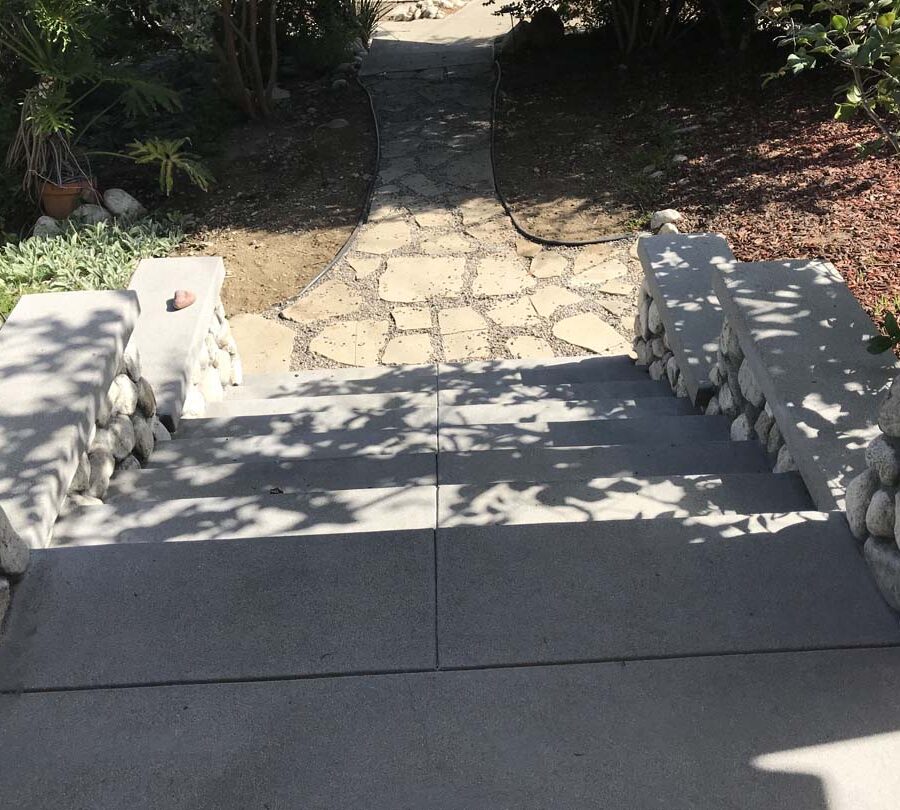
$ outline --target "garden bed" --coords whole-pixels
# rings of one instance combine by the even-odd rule
[[[763,52],[754,62],[741,64],[732,53],[724,61],[689,59],[631,68],[586,63],[569,49],[537,62],[505,65],[497,134],[499,184],[522,223],[536,234],[548,238],[585,239],[641,227],[652,209],[674,206],[687,217],[682,230],[722,232],[740,261],[819,257],[834,262],[865,309],[879,321],[886,310],[900,311],[900,272],[896,269],[900,238],[895,216],[900,207],[900,160],[885,152],[861,158],[858,147],[874,140],[875,130],[864,122],[839,123],[833,120],[833,90],[839,80],[823,73],[761,85],[761,75],[781,63],[785,53]],[[678,50],[695,58],[690,46]]]

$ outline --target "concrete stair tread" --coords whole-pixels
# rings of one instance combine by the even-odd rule
[[[896,687],[900,649],[884,648],[742,655],[337,678],[323,678],[0,696],[0,734],[17,743],[0,748],[5,802],[11,807],[152,808],[175,810],[235,810],[252,807],[425,807],[441,810],[460,808],[652,808],[693,810],[697,807],[812,810],[894,810],[900,789],[900,700]]]
[[[71,511],[56,524],[53,542],[58,546],[76,546],[112,543],[192,541],[434,528],[436,489],[433,485],[380,488],[224,497],[188,498],[147,502],[136,500],[78,508]]]
[[[489,450],[469,452],[443,452],[440,458],[440,484],[473,484],[503,481],[542,481],[581,480],[599,477],[682,474],[768,473],[772,465],[757,442],[712,441],[661,447],[650,445],[614,445],[579,447],[545,447],[537,445],[516,449]]]
[[[533,446],[571,446],[633,444],[668,445],[727,440],[730,434],[730,425],[725,417],[710,417],[698,415],[652,415],[621,419],[544,422],[540,421],[512,424],[441,426],[439,438],[440,452],[486,450]]]
[[[567,400],[539,399],[532,402],[466,405],[440,405],[440,426],[504,424],[541,421],[546,422],[581,421],[634,418],[651,415],[684,415],[697,414],[695,407],[687,400],[671,396],[640,399],[607,398],[594,400],[580,399]]]
[[[671,398],[673,394],[670,386],[662,380],[653,380],[646,376],[642,379],[618,380],[596,383],[560,383],[541,385],[529,385],[515,384],[492,390],[476,387],[441,389],[437,394],[441,406],[455,406],[489,404],[518,404],[543,399],[571,400],[576,399],[629,399],[655,397]]]
[[[182,498],[188,495],[193,498],[274,494],[293,494],[307,491],[361,489],[436,484],[436,458],[434,454],[419,453],[404,455],[383,455],[291,461],[280,461],[275,459],[255,460],[226,464],[164,467],[119,472],[113,480],[106,502],[119,503],[129,500],[151,501]]]
[[[341,424],[341,419],[351,427],[354,421],[361,421],[369,415],[399,412],[406,414],[436,408],[437,401],[434,392],[391,392],[387,393],[289,397],[245,398],[208,404],[205,417],[218,417],[255,416],[287,414],[303,414],[311,419],[328,417],[332,426]]]
[[[440,389],[496,390],[497,386],[524,385],[547,385],[583,383],[597,383],[613,381],[638,381],[647,379],[645,371],[636,367],[632,359],[626,355],[601,357],[595,356],[560,358],[539,360],[507,360],[473,361],[456,364],[439,364],[438,369],[438,380]]]
[[[664,517],[685,518],[724,514],[746,515],[763,512],[799,512],[813,508],[801,479],[794,474],[752,474],[738,473],[722,475],[676,475],[597,478],[572,481],[538,482],[505,482],[441,485],[438,492],[438,527],[490,525],[512,525],[620,520],[646,520]]]
[[[155,544],[141,543],[66,549],[52,548],[36,554],[32,571],[21,582],[16,597],[24,609],[11,612],[0,650],[0,686],[3,690],[76,688],[176,681],[275,677],[433,667],[435,663],[433,530]]]
[[[799,649],[900,644],[900,626],[878,592],[842,516],[812,513],[789,524],[750,528],[737,524],[697,526],[689,519],[661,518],[637,526],[633,521],[610,521],[595,525],[567,524],[549,534],[544,526],[496,526],[437,530],[439,659],[444,667],[463,667]]]

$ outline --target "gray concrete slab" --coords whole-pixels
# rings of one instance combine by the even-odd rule
[[[405,413],[423,409],[436,409],[437,399],[433,392],[399,392],[391,393],[298,397],[273,397],[247,398],[211,403],[207,408],[205,417],[258,416],[288,414],[320,415],[324,413],[337,413],[344,417],[338,424],[350,428],[355,426],[353,421],[367,414],[388,411],[399,411]]]
[[[431,528],[435,525],[435,487],[427,486],[397,487],[232,497],[186,498],[165,501],[112,503],[75,509],[59,520],[54,531],[54,544],[61,546],[79,546],[115,543],[192,541],[380,531]]]
[[[299,428],[276,434],[247,435],[175,440],[158,445],[148,465],[149,468],[177,465],[201,465],[277,459],[281,461],[321,458],[340,458],[386,454],[433,453],[437,450],[436,430],[367,430],[329,431],[316,434]]]
[[[343,395],[379,394],[410,392],[434,392],[437,386],[437,367],[433,365],[407,366],[323,369],[314,371],[299,371],[281,374],[272,374],[247,376],[242,386],[226,388],[225,400],[258,399],[267,399],[283,397],[325,397]]]
[[[879,395],[900,371],[900,365],[890,353],[871,355],[866,350],[866,340],[877,330],[846,287],[840,274],[831,266],[815,260],[730,264],[714,278],[716,292],[739,339],[745,356],[773,412],[786,443],[819,509],[842,508],[846,484],[865,469],[864,448],[878,433],[876,418]]]
[[[80,688],[168,682],[280,677],[434,667],[434,594],[433,531],[420,531],[162,544],[139,544],[72,549],[51,549],[35,554],[32,569],[19,585],[0,645],[0,690]]]
[[[738,474],[725,475],[612,477],[572,481],[542,482],[506,482],[479,484],[441,485],[438,494],[438,527],[584,522],[615,520],[645,520],[665,517],[686,518],[722,513],[743,514],[804,511],[813,508],[800,477],[793,474]]]
[[[98,408],[116,373],[127,341],[138,319],[139,306],[135,294],[127,291],[81,291],[24,296],[16,305],[0,332],[0,507],[25,547],[38,548],[46,546],[56,517],[83,452],[88,448]],[[16,553],[11,547],[0,555],[0,566],[20,572],[21,549]]]
[[[717,234],[667,234],[640,238],[638,242],[638,252],[652,295],[659,303],[659,312],[666,329],[667,342],[677,358],[692,401],[703,401],[711,391],[709,373],[716,360],[717,341],[722,325],[722,310],[712,287],[712,278],[719,264],[734,261],[734,257],[725,239]]]
[[[153,258],[141,260],[128,288],[137,292],[141,307],[141,316],[132,338],[132,345],[139,352],[144,375],[153,385],[161,418],[172,427],[177,427],[192,370],[196,363],[205,335],[209,328],[225,275],[224,264],[221,257],[197,257]],[[196,295],[195,303],[184,309],[175,311],[171,302],[176,289],[188,289]]]
[[[662,397],[671,398],[674,394],[667,382],[646,378],[642,380],[622,381],[612,381],[604,383],[562,383],[551,385],[512,385],[490,391],[482,387],[441,390],[437,395],[441,406],[449,405],[508,404],[515,404],[543,399],[573,400],[578,399],[645,399],[651,397]]]
[[[627,355],[606,357],[593,356],[536,360],[507,360],[477,361],[459,364],[439,364],[438,369],[438,384],[440,390],[463,388],[473,390],[496,390],[497,386],[521,385],[536,386],[579,383],[596,383],[614,381],[647,381],[646,369],[638,369]]]
[[[440,405],[440,426],[503,424],[597,420],[697,414],[697,409],[687,400],[671,396],[642,399],[620,399],[608,398],[593,400],[574,399],[570,400],[540,399],[530,402],[464,405]]]
[[[661,416],[572,422],[473,425],[441,427],[439,439],[440,452],[473,451],[534,446],[577,446],[631,444],[643,444],[659,447],[661,452],[667,447],[679,444],[724,440],[729,439],[729,425],[727,420],[721,417],[691,416]]]
[[[418,454],[295,461],[265,460],[203,466],[183,466],[121,471],[114,477],[106,502],[165,500],[181,498],[218,497],[278,493],[290,494],[318,490],[341,490],[436,484],[436,457],[432,454]]]
[[[301,430],[314,434],[339,432],[407,429],[420,430],[434,428],[437,421],[437,407],[432,395],[423,395],[432,402],[421,407],[411,404],[390,409],[369,411],[362,407],[344,406],[339,399],[333,401],[333,407],[314,410],[301,410],[284,412],[278,403],[292,400],[248,400],[224,403],[214,412],[222,415],[183,419],[176,434],[179,439],[195,439],[203,437],[264,435]],[[255,403],[261,406],[256,410]]]
[[[704,655],[740,652],[900,644],[900,625],[879,594],[844,520],[823,515],[772,532],[746,533],[739,526],[699,527],[686,520],[663,518],[641,523],[622,521],[558,526],[549,537],[546,526],[507,526],[443,529],[437,533],[439,659],[445,668],[667,656]]]
[[[900,696],[896,687],[900,649],[873,649],[755,655],[270,682],[0,696],[0,735],[16,744],[0,747],[4,802],[11,807],[82,810],[244,810],[248,808],[425,808],[443,810],[466,808],[630,808],[774,810],[895,810],[900,787]]]
[[[472,452],[443,452],[440,458],[440,484],[473,484],[506,481],[540,481],[587,480],[598,477],[747,473],[764,473],[770,471],[771,464],[761,446],[755,441],[738,442],[720,441],[675,445],[662,449],[652,445],[624,445],[585,447],[547,447],[535,446],[518,449],[492,450]]]

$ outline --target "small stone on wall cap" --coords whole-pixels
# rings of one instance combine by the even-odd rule
[[[179,310],[184,309],[192,305],[196,299],[195,293],[189,290],[181,289],[175,291],[173,298],[173,305],[175,310]]]

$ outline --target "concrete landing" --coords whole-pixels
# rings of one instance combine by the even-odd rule
[[[443,810],[466,808],[629,808],[774,810],[895,810],[900,789],[900,693],[897,689],[900,649],[872,649],[376,676],[0,696],[0,737],[16,743],[0,747],[4,803],[11,807],[78,810],[245,810],[249,808],[425,808]]]

